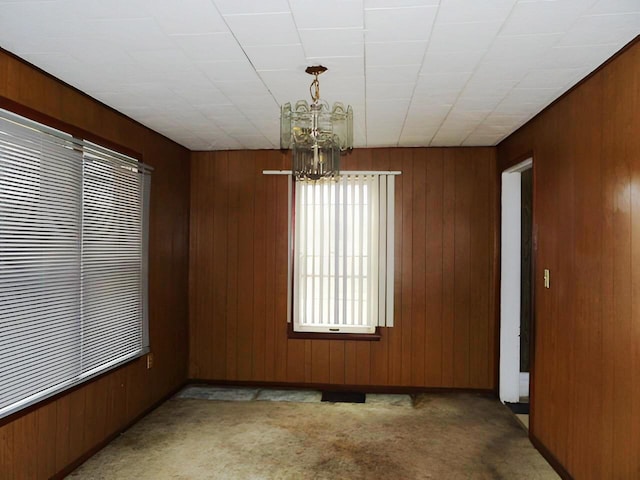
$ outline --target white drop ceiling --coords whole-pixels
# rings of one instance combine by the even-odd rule
[[[353,106],[356,147],[495,145],[583,78],[640,33],[640,0],[158,0],[0,0],[0,46],[192,150],[279,148],[279,104],[309,98],[310,76],[304,73],[305,66],[321,64],[330,69],[320,77],[321,96],[329,102],[340,101]]]

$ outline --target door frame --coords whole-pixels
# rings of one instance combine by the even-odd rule
[[[521,172],[534,168],[533,155],[528,155],[524,160],[502,171],[500,175],[500,272],[499,299],[500,303],[499,338],[499,384],[498,394],[501,401],[517,403],[520,398],[520,337],[521,255]],[[532,236],[532,277],[535,267],[535,215]],[[532,364],[534,359],[534,337],[532,333],[530,345],[530,357]],[[532,398],[532,388],[533,365],[531,365],[529,380],[529,397]],[[532,283],[531,302],[533,307],[534,302],[533,281]],[[535,326],[535,319],[532,313],[531,320],[533,333]]]

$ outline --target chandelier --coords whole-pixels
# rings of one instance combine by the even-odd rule
[[[313,75],[314,79],[310,86],[311,104],[304,100],[297,101],[293,109],[290,103],[284,104],[281,108],[281,149],[292,149],[292,155],[293,159],[292,172],[297,180],[317,180],[324,177],[333,177],[339,174],[340,154],[350,153],[353,147],[353,112],[351,106],[344,107],[343,103],[335,102],[331,110],[326,101],[320,99],[320,90],[318,76],[328,69],[323,66],[311,66],[306,68],[306,73]]]

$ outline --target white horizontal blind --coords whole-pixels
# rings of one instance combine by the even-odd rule
[[[82,262],[82,371],[85,375],[106,364],[126,358],[140,351],[143,341],[143,294],[142,261],[144,248],[143,241],[143,216],[144,196],[148,189],[144,183],[144,175],[129,161],[113,157],[103,151],[90,150],[85,153],[84,170]]]
[[[148,177],[135,161],[0,110],[0,418],[65,389],[134,355],[143,353],[146,349],[145,317],[146,287],[145,207],[148,193]]]
[[[23,127],[0,117],[0,410],[68,382],[80,373],[80,297],[80,271],[82,154],[72,148],[71,142]]]
[[[329,179],[312,182],[295,181],[295,211],[293,279],[293,318],[295,331],[350,333],[373,333],[376,326],[392,326],[392,321],[387,312],[387,295],[393,295],[393,282],[387,286],[388,257],[393,261],[393,255],[387,256],[387,247],[393,248],[393,241],[388,242],[386,226],[389,215],[387,188],[389,184],[393,185],[393,176],[372,174],[343,174],[336,180]]]

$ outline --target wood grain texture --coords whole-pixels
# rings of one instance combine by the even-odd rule
[[[137,360],[52,402],[46,403],[0,428],[0,479],[49,478],[124,426],[138,414],[184,382],[187,372],[188,325],[187,314],[188,309],[189,159],[188,150],[26,64],[0,50],[0,101],[17,105],[89,133],[104,140],[141,154],[144,161],[155,168],[152,181],[149,258],[149,316],[151,349],[154,354],[154,367],[147,371],[144,359]]]
[[[429,149],[360,149],[344,159],[343,169],[388,169],[404,171],[396,180],[395,327],[383,329],[380,342],[288,339],[287,334],[287,177],[262,175],[262,169],[288,169],[289,157],[277,151],[194,152],[191,159],[190,328],[190,377],[206,380],[277,382],[344,385],[438,387],[495,389],[495,316],[493,308],[493,260],[495,240],[495,148]]]
[[[575,479],[640,479],[640,391],[637,372],[640,367],[640,141],[640,44],[636,41],[585,81],[500,144],[498,148],[499,169],[507,168],[528,152],[534,152],[534,230],[537,236],[534,273],[535,294],[533,387],[531,432]],[[551,289],[542,288],[542,272],[547,267],[551,272]]]

